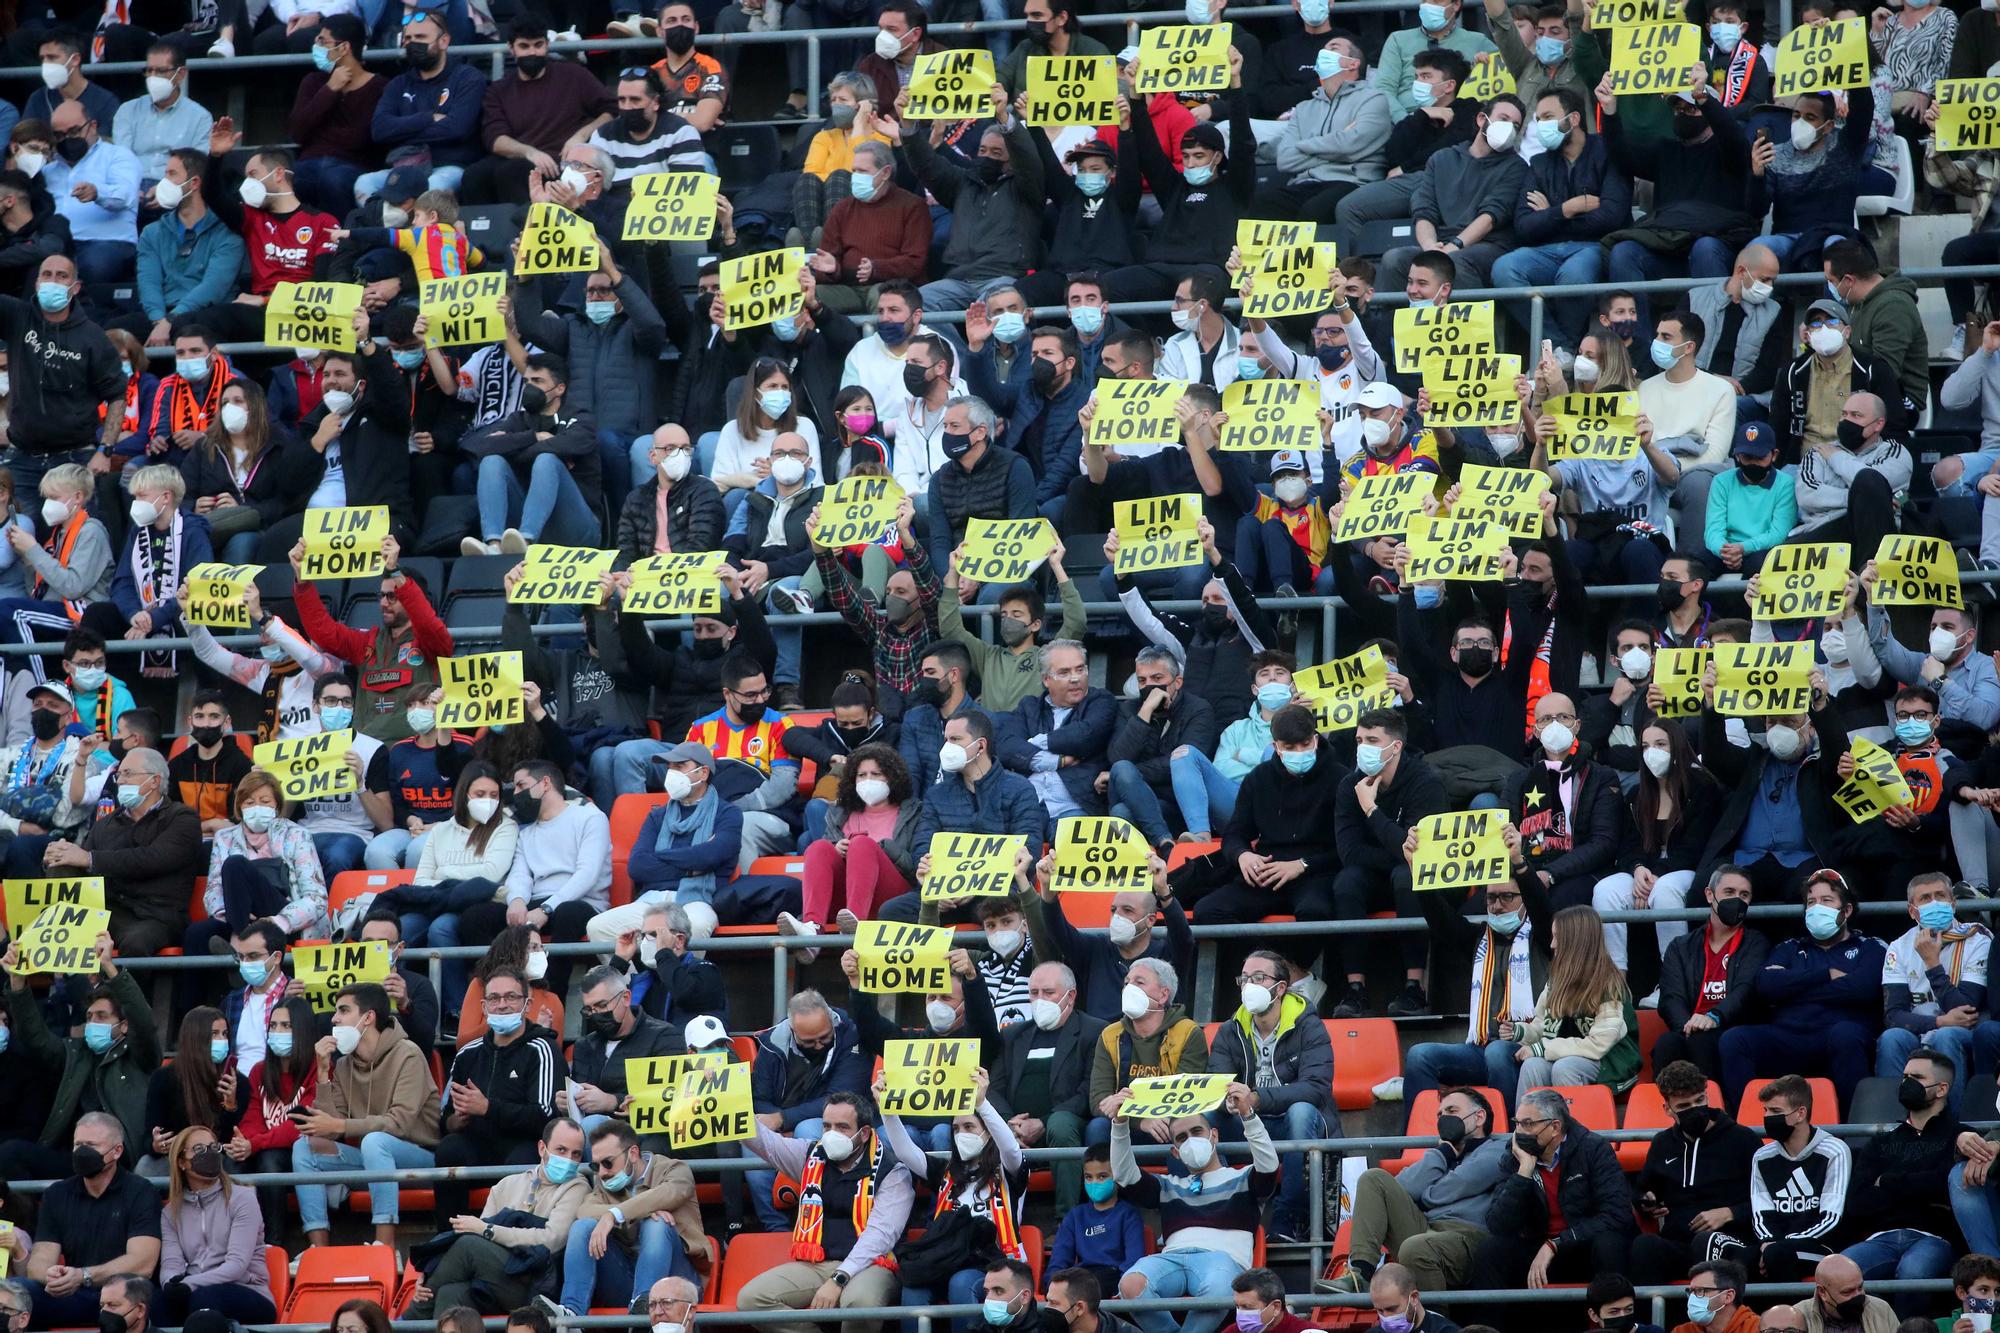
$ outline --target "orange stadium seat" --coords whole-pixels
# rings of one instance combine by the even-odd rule
[[[1673,1118],[1668,1114],[1658,1084],[1643,1081],[1633,1087],[1628,1096],[1621,1127],[1625,1129],[1662,1129],[1672,1126]],[[1651,1140],[1620,1141],[1616,1146],[1621,1168],[1634,1173],[1643,1167]],[[1717,1084],[1711,1079],[1707,1085],[1709,1105],[1716,1108],[1725,1108],[1724,1100]]]
[[[637,792],[619,795],[614,803],[608,819],[612,853],[612,881],[609,893],[609,904],[614,907],[629,905],[633,898],[633,889],[627,866],[630,849],[646,818],[654,807],[666,804],[671,799],[664,793]]]
[[[1807,1078],[1812,1094],[1812,1104],[1809,1120],[1813,1125],[1832,1125],[1840,1122],[1840,1110],[1837,1093],[1830,1079],[1819,1077]],[[1761,1131],[1763,1126],[1764,1107],[1758,1098],[1759,1092],[1773,1080],[1766,1078],[1754,1078],[1746,1083],[1737,1111],[1737,1120],[1743,1125]]]

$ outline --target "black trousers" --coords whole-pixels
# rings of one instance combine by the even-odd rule
[[[1652,1067],[1656,1071],[1677,1060],[1689,1060],[1711,1079],[1720,1082],[1722,1065],[1720,1053],[1721,1032],[1719,1028],[1686,1034],[1671,1030],[1661,1036],[1654,1045]]]
[[[461,914],[459,928],[461,942],[466,945],[488,946],[506,926],[507,904],[488,902],[470,908]],[[582,942],[588,922],[597,912],[586,902],[570,901],[550,911],[549,920],[538,931],[545,943]],[[572,958],[551,954],[545,983],[550,991],[559,996],[567,995],[573,963]]]
[[[1334,879],[1332,889],[1336,920],[1355,921],[1366,919],[1371,912],[1393,910],[1400,917],[1422,917],[1422,909],[1413,892],[1411,871],[1407,865],[1398,864],[1386,876],[1375,870],[1347,866]],[[1336,937],[1338,953],[1346,976],[1356,979],[1365,977],[1370,960],[1382,952],[1378,937],[1351,933]],[[1404,932],[1396,936],[1405,972],[1426,967],[1428,959],[1428,932]]]
[[[1524,1286],[1529,1268],[1546,1239],[1539,1237],[1487,1236],[1476,1251],[1470,1275],[1464,1285],[1468,1289],[1510,1289]],[[1557,1252],[1547,1274],[1550,1283],[1586,1283],[1599,1275],[1628,1272],[1631,1236],[1620,1231],[1599,1234],[1587,1245],[1575,1245]],[[1488,1308],[1462,1308],[1464,1315],[1475,1315],[1464,1322],[1484,1322],[1502,1330],[1543,1327],[1547,1317],[1530,1307],[1508,1305]]]

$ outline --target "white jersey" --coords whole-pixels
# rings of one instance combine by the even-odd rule
[[[1925,965],[1914,944],[1919,927],[1914,926],[1888,945],[1881,984],[1907,987],[1911,995],[1913,1012],[1934,1018],[1940,1011]],[[1960,923],[1945,935],[1945,942],[1939,954],[1939,965],[1954,982],[1986,986],[1992,934],[1984,926]]]

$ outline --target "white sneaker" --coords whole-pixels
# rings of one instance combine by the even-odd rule
[[[775,923],[781,935],[796,937],[816,936],[820,933],[817,925],[799,918],[788,912],[780,912]],[[816,948],[793,951],[800,966],[809,965],[816,960],[820,951]]]
[[[607,25],[607,32],[630,38],[657,35],[657,21],[652,18],[632,13],[615,20]]]
[[[1404,1081],[1402,1076],[1396,1076],[1374,1086],[1372,1093],[1376,1101],[1391,1103],[1401,1102],[1404,1098]]]
[[[1964,324],[1954,326],[1952,336],[1942,353],[1944,359],[1954,362],[1961,362],[1966,354],[1967,330]]]
[[[525,554],[531,544],[517,528],[509,527],[503,533],[498,543],[499,553],[513,555]]]
[[[1660,991],[1656,988],[1647,995],[1636,1002],[1636,1008],[1642,1010],[1658,1010],[1660,999]]]
[[[485,541],[475,537],[467,536],[461,540],[461,555],[470,557],[500,554],[499,542]]]

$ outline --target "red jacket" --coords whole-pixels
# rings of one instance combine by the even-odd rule
[[[313,1108],[316,1094],[316,1066],[309,1071],[302,1089],[290,1074],[283,1075],[281,1081],[285,1096],[274,1102],[263,1090],[264,1065],[260,1063],[240,1086],[245,1109],[238,1128],[256,1151],[289,1149],[299,1136],[299,1132],[286,1113],[295,1107],[305,1109]]]

